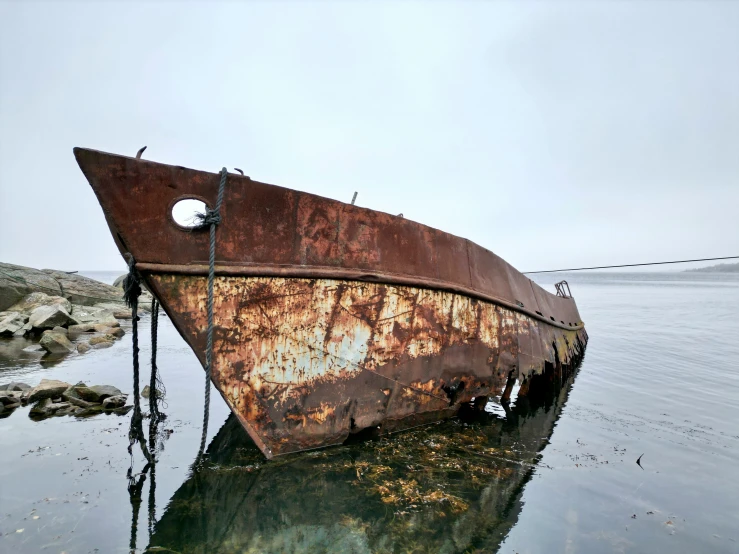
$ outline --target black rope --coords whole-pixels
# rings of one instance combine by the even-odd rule
[[[148,534],[149,542],[150,544],[154,530],[156,511],[155,501],[156,489],[156,464],[152,464],[150,470],[150,484],[148,498]]]
[[[587,267],[563,269],[536,271],[521,272],[524,274],[545,273],[560,272],[576,271],[602,269],[645,266],[684,263],[708,261],[713,261],[735,259],[739,259],[739,256],[728,256],[726,257],[721,257],[697,259],[658,262],[631,264],[614,265],[604,266]]]
[[[129,442],[128,451],[132,458],[133,464],[133,456],[132,447],[135,442],[139,442],[143,453],[148,462],[152,462],[152,457],[147,448],[143,430],[139,393],[139,357],[138,334],[138,299],[141,293],[141,278],[135,267],[135,260],[131,254],[127,254],[129,270],[128,274],[124,280],[124,295],[127,305],[131,307],[132,313],[133,372],[133,389],[134,407],[129,430]]]
[[[160,376],[156,362],[157,352],[159,302],[153,296],[151,307],[151,370],[149,387],[150,389],[149,399],[150,417],[154,420],[164,419],[166,416],[160,411],[160,404],[166,407],[164,400],[166,390]],[[152,437],[149,438],[151,443]]]
[[[128,488],[129,497],[132,509],[132,514],[129,545],[129,548],[132,553],[137,551],[136,545],[137,541],[138,518],[140,506],[142,501],[142,491],[146,478],[146,474],[150,468],[150,464],[147,464],[142,472],[137,476],[133,476],[131,467],[128,471],[128,477],[129,481]]]
[[[203,422],[200,449],[199,447],[198,460],[204,453],[208,427],[210,398],[214,322],[213,321],[213,292],[215,273],[216,226],[222,222],[220,212],[228,173],[225,167],[221,170],[219,186],[215,209],[206,209],[206,213],[201,217],[202,225],[209,225],[210,236],[209,251],[209,265],[207,303],[207,336],[205,372],[205,392]]]

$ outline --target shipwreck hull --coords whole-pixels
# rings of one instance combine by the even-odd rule
[[[228,174],[216,235],[212,377],[217,389],[267,457],[340,443],[358,431],[391,432],[453,416],[463,404],[502,394],[505,400],[515,380],[521,384],[519,395],[525,395],[534,377],[550,365],[554,375],[578,361],[588,337],[573,297],[547,292],[489,250],[464,239],[404,218],[253,180],[245,176]],[[171,212],[182,199],[199,199],[213,209],[220,181],[220,175],[76,147],[75,156],[98,199],[119,251],[135,258],[135,266],[201,362],[205,364],[209,233],[178,226]]]
[[[500,395],[511,377],[524,384],[543,371],[547,363],[557,366],[572,364],[582,352],[586,338],[584,332],[556,328],[509,309],[455,293],[414,287],[330,279],[218,276],[214,283],[214,353],[212,377],[216,388],[267,457],[341,443],[352,433],[373,427],[378,433],[396,431],[455,415],[460,406],[476,398]],[[147,279],[187,341],[204,363],[206,318],[207,277],[151,273]]]

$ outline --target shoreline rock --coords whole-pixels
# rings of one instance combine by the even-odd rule
[[[24,327],[28,321],[29,317],[26,315],[16,311],[3,312],[0,316],[0,336],[7,335],[13,335]]]
[[[60,331],[47,330],[42,335],[39,344],[43,348],[49,353],[54,354],[63,354],[70,353],[76,349],[67,337],[66,333],[58,332]]]
[[[12,264],[0,263],[0,310],[5,310],[20,301],[25,297],[34,292],[40,291],[49,292],[54,295],[61,296],[62,292],[59,283],[51,276],[39,270],[22,266],[18,266]]]
[[[35,387],[31,387],[25,383],[13,382],[6,384],[0,384],[0,416],[4,418],[10,415],[15,409],[29,403],[33,403],[28,416],[35,420],[44,419],[51,416],[73,415],[77,417],[87,417],[100,413],[114,413],[120,415],[126,414],[133,406],[126,404],[128,396],[112,385],[96,385],[88,387],[82,381],[73,386],[62,381],[44,379]]]
[[[55,380],[42,379],[39,385],[30,390],[28,397],[28,401],[31,402],[48,398],[59,397],[72,385],[63,381]]]
[[[77,274],[48,269],[39,270],[0,262],[0,338],[26,337],[33,340],[38,340],[38,344],[48,355],[63,356],[73,353],[82,354],[92,349],[108,348],[125,335],[125,330],[120,327],[119,319],[130,320],[132,315],[123,302],[123,288],[106,284]],[[151,294],[143,291],[138,309],[142,312],[150,311]],[[89,340],[84,333],[95,333]],[[121,283],[123,275],[115,281]]]

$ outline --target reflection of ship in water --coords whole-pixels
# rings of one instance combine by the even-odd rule
[[[495,552],[521,513],[523,488],[536,470],[536,465],[566,401],[574,376],[558,387],[552,372],[541,376],[538,390],[506,411],[505,418],[484,412],[368,442],[266,461],[232,414],[208,447],[209,462],[193,472],[170,501],[151,538],[148,551],[188,553],[243,552]]]

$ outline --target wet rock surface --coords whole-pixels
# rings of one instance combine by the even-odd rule
[[[6,418],[13,410],[24,405],[33,404],[28,415],[35,420],[53,416],[72,415],[82,417],[87,417],[104,412],[108,413],[125,414],[133,407],[126,405],[128,395],[121,392],[118,388],[108,385],[96,385],[89,387],[83,382],[72,385],[63,381],[42,379],[40,383],[34,387],[24,383],[14,382],[0,385],[0,414]]]
[[[38,308],[44,306],[61,306],[69,313],[72,309],[72,304],[64,297],[57,295],[51,295],[42,291],[35,291],[24,297],[21,300],[7,309],[11,311],[17,311],[28,315]]]
[[[42,379],[40,383],[35,388],[31,389],[27,401],[32,402],[48,398],[56,397],[60,397],[64,391],[66,391],[71,385],[63,381]]]
[[[120,289],[110,285],[83,276],[76,273],[71,273],[50,269],[43,269],[42,272],[54,278],[59,284],[63,292],[63,296],[74,304],[88,306],[93,306],[104,301],[116,301],[121,299]]]
[[[0,310],[5,310],[12,306],[33,292],[40,290],[45,290],[55,295],[61,295],[61,288],[58,282],[51,276],[39,270],[22,266],[4,263],[0,263]]]
[[[113,396],[110,396],[104,399],[102,403],[104,409],[111,409],[120,408],[125,406],[127,398],[125,395],[117,395]]]
[[[141,397],[148,399],[151,395],[151,389],[149,385],[144,386],[144,387],[141,392]],[[159,390],[155,388],[154,395],[155,393],[155,398],[159,398],[163,397],[163,393]]]
[[[0,404],[3,404],[4,406],[8,406],[21,403],[21,392],[9,391],[2,391],[0,394]]]
[[[93,349],[108,349],[127,332],[120,327],[119,320],[130,321],[132,313],[122,300],[122,289],[73,273],[47,269],[41,270],[0,263],[0,340],[22,338],[37,342],[38,349],[32,349],[28,346],[22,347],[23,352],[30,354],[37,350],[45,355],[49,364],[57,363],[66,356],[83,354]],[[145,292],[140,299],[139,310],[144,312],[150,309],[151,295]],[[12,342],[3,342],[0,347],[9,352],[17,349]]]
[[[88,388],[96,396],[97,400],[94,401],[100,402],[109,397],[119,397],[123,394],[119,389],[113,386],[105,385],[97,385]]]
[[[58,326],[65,327],[69,325],[78,323],[63,306],[57,305],[49,305],[45,306],[40,306],[32,311],[28,321],[34,329],[51,329]]]
[[[105,335],[93,337],[87,342],[91,347],[98,348],[103,348],[112,346],[115,340],[114,336],[109,334],[105,334]]]
[[[81,324],[85,323],[100,324],[104,324],[110,326],[117,324],[117,320],[114,316],[112,311],[103,308],[91,306],[74,306],[72,312],[73,317]]]
[[[43,348],[48,352],[54,354],[65,354],[73,351],[75,348],[67,337],[67,334],[59,331],[45,331],[41,337],[39,344]]]
[[[14,334],[23,328],[28,321],[28,316],[19,312],[12,311],[8,312],[2,312],[0,315],[0,336],[9,336]]]
[[[0,391],[21,391],[30,390],[32,387],[24,383],[18,382],[13,382],[9,383],[0,385]]]

